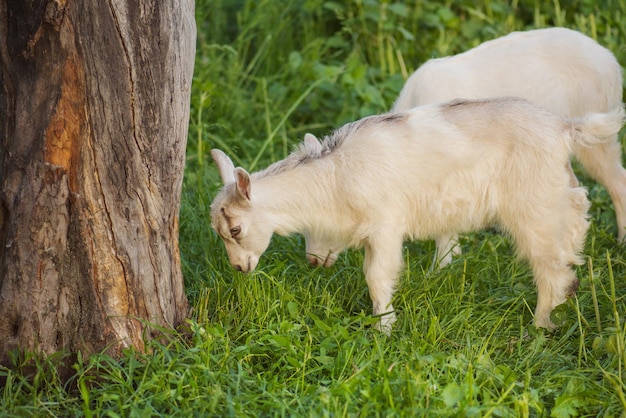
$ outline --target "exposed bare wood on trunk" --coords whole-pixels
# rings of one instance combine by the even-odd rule
[[[0,48],[2,89],[0,96],[0,359],[5,361],[9,349],[34,349],[48,354],[62,349],[87,354],[108,347],[114,355],[125,347],[143,348],[145,334],[151,336],[148,323],[175,328],[188,314],[178,251],[178,217],[189,112],[189,102],[195,47],[195,28],[192,0],[123,0],[83,1],[71,0],[25,1],[0,0]]]

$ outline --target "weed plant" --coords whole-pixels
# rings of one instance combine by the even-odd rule
[[[431,269],[434,242],[406,243],[405,266],[394,302],[399,318],[389,338],[373,330],[370,301],[362,272],[362,252],[346,251],[331,269],[308,267],[302,237],[276,237],[254,273],[245,275],[232,270],[218,236],[210,229],[209,206],[221,182],[207,152],[214,146],[223,149],[245,168],[253,171],[287,155],[307,131],[322,135],[347,122],[389,109],[409,74],[427,59],[462,52],[484,41],[513,31],[559,25],[581,30],[612,50],[622,64],[626,64],[626,0],[601,1],[463,0],[394,2],[379,0],[328,1],[320,0],[197,0],[198,43],[181,216],[181,249],[186,289],[193,309],[184,336],[172,331],[169,340],[152,342],[147,353],[129,352],[120,360],[101,354],[73,363],[75,374],[69,382],[62,382],[47,359],[15,358],[15,370],[0,369],[6,381],[0,400],[0,416],[403,416],[472,416],[525,417],[626,416],[625,351],[626,246],[617,244],[614,215],[608,193],[579,171],[580,178],[590,191],[592,223],[585,250],[587,264],[576,269],[581,285],[576,297],[556,310],[553,319],[561,325],[553,334],[531,326],[536,294],[528,266],[514,259],[509,240],[490,231],[462,236],[463,255],[441,271]]]

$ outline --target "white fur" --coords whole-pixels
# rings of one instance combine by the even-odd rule
[[[623,109],[567,121],[524,100],[512,97],[477,101],[461,101],[418,107],[406,112],[369,117],[340,128],[320,145],[311,136],[290,156],[251,176],[241,168],[236,168],[223,152],[213,149],[212,154],[225,184],[211,206],[212,225],[223,239],[231,262],[237,269],[245,272],[253,270],[269,244],[272,234],[301,233],[321,238],[333,248],[365,247],[364,270],[372,301],[374,315],[381,315],[380,328],[388,333],[395,318],[391,302],[397,277],[402,265],[402,244],[405,239],[426,239],[465,232],[496,225],[514,239],[518,254],[529,261],[539,291],[535,322],[539,326],[551,328],[550,311],[576,289],[577,281],[571,265],[581,263],[579,257],[588,225],[586,214],[588,207],[585,189],[572,185],[568,161],[574,145],[588,146],[601,140],[595,136],[615,133],[620,129],[624,115]]]
[[[455,56],[427,61],[408,80],[391,111],[397,112],[407,110],[420,105],[443,102],[457,98],[475,99],[502,96],[515,96],[524,98],[566,118],[582,116],[588,113],[604,113],[620,107],[622,100],[622,78],[621,69],[613,54],[590,38],[578,32],[563,28],[551,28],[522,32],[515,32],[503,37],[486,42],[471,50]],[[620,242],[624,240],[626,229],[626,172],[621,164],[621,148],[616,133],[610,133],[607,141],[590,147],[574,145],[574,153],[588,173],[607,189],[614,203]],[[310,234],[306,238],[307,259],[314,265],[331,266],[342,248],[336,248],[322,238]],[[436,259],[442,267],[450,262],[453,254],[458,254],[457,238],[455,234],[435,236],[438,252]]]

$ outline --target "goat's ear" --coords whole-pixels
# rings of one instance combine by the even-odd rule
[[[238,167],[234,170],[234,174],[236,179],[236,188],[239,195],[244,198],[248,201],[250,201],[251,191],[251,181],[250,176],[242,167]]]
[[[211,150],[211,155],[218,168],[219,174],[221,178],[224,185],[227,185],[235,182],[235,177],[234,172],[235,168],[233,163],[229,157],[223,152],[217,149]]]
[[[310,133],[306,133],[304,137],[304,142],[305,144],[318,152],[322,150],[322,146],[318,139],[312,134]]]

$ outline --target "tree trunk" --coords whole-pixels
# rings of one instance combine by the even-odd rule
[[[126,346],[141,349],[155,327],[176,327],[188,314],[178,251],[178,217],[186,144],[195,44],[194,0],[0,0],[0,60],[1,64],[0,123],[0,361],[6,364],[8,351],[19,348],[48,354],[59,351],[88,355],[106,348],[115,356]]]

